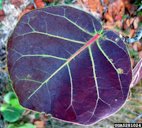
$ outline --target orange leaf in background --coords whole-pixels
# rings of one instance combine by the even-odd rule
[[[44,4],[43,0],[34,0],[35,3],[37,8],[41,8],[45,7],[45,2]]]
[[[105,16],[104,16],[107,21],[108,22],[113,23],[114,20],[113,19],[112,15],[111,15],[108,13],[106,13]]]
[[[128,36],[130,37],[128,38],[132,38],[133,37],[135,33],[135,29],[130,29],[130,32]]]
[[[43,121],[35,121],[34,123],[36,126],[36,128],[45,128],[45,122]]]
[[[122,18],[125,13],[125,6],[123,2],[123,0],[115,0],[111,3],[109,3],[107,11],[104,15],[104,18],[106,22],[105,23],[104,28],[115,29],[113,28],[117,27],[121,29],[124,25],[123,26],[123,22]],[[121,31],[120,33],[122,34]]]
[[[81,1],[85,4],[83,5],[87,5],[85,6],[90,10],[88,11],[99,13],[101,16],[103,12],[103,10],[104,10],[102,5],[101,4],[100,0],[83,0]]]
[[[117,0],[113,2],[108,5],[108,9],[107,14],[106,12],[104,16],[105,18],[108,22],[113,22],[118,20],[122,20],[123,14],[124,16],[125,8],[124,4],[122,0]]]
[[[110,0],[103,0],[104,4],[108,5],[110,2]]]

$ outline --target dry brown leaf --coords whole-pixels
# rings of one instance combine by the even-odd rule
[[[35,3],[37,8],[41,8],[45,7],[45,3],[41,0],[34,0]]]
[[[108,23],[111,22],[109,23],[113,23],[114,20],[113,19],[112,15],[111,15],[108,13],[107,12],[104,16]]]
[[[129,36],[128,34],[129,38],[132,38],[133,37],[135,33],[135,29],[130,29]]]
[[[117,0],[110,5],[110,10],[112,11],[109,11],[113,14],[111,14],[114,20],[116,19],[117,21],[118,19],[115,17],[119,17],[123,18],[122,17],[124,14],[124,9],[125,11],[124,5],[122,0]],[[120,20],[121,20],[123,19],[119,19]]]
[[[134,58],[130,58],[131,64],[132,69],[133,68],[135,64]]]
[[[140,22],[139,17],[137,17],[134,19],[133,26],[134,24],[134,29],[137,29],[139,24],[139,20]]]
[[[139,42],[137,42],[137,45],[138,51],[142,51],[142,44]]]
[[[131,0],[123,0],[123,2],[125,6],[125,7],[130,14],[131,15],[135,12],[136,8],[137,7],[133,5],[135,4],[131,4],[130,1]]]
[[[110,0],[103,0],[106,5],[108,5],[110,2]]]
[[[113,27],[117,27],[122,28],[122,18],[124,14],[125,10],[125,8],[124,4],[122,0],[117,0],[113,2],[108,5],[108,9],[106,13],[104,15],[104,19],[106,20],[108,27],[109,25]]]
[[[102,14],[104,9],[102,5],[101,4],[100,0],[83,0],[81,1],[85,4],[89,11],[99,13],[101,16]]]
[[[0,21],[2,21],[4,19],[5,15],[4,11],[2,10],[0,10]]]
[[[138,51],[137,43],[134,43],[133,45],[133,49],[136,51]]]
[[[122,28],[122,21],[116,21],[115,23],[116,27],[121,28]]]
[[[134,21],[134,18],[129,18],[131,19],[127,19],[126,22],[127,27],[130,27]]]
[[[45,122],[43,121],[35,121],[34,123],[36,126],[36,128],[45,128]]]
[[[142,58],[142,51],[138,52],[139,56],[139,58]]]
[[[141,51],[142,50],[142,46],[140,42],[135,42],[133,45],[133,49],[136,51]]]

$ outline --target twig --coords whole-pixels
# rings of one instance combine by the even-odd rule
[[[140,115],[135,118],[135,119],[130,122],[135,123],[138,121],[138,120],[142,118],[142,112]]]
[[[134,38],[126,38],[125,41],[126,43],[131,44],[138,41],[142,38],[142,27],[140,30],[136,32],[136,34]]]
[[[137,12],[138,11],[142,10],[142,5],[138,8]]]

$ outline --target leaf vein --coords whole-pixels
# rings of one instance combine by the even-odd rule
[[[91,33],[81,27],[71,20],[64,15],[64,16],[56,14],[54,14],[49,12],[41,11],[43,12],[50,15],[63,18],[67,20],[69,22],[75,26],[79,29],[87,34],[91,35],[89,36],[93,36],[95,35]]]
[[[114,62],[111,62],[109,58],[103,50],[101,46],[97,40],[96,43],[97,41],[97,45],[99,49],[104,56],[109,62],[115,70],[117,74],[118,79],[119,81],[122,94],[124,97],[124,94],[122,84],[120,78],[120,76],[117,69],[113,63]]]

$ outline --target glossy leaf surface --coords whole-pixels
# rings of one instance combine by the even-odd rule
[[[20,20],[8,43],[8,67],[11,78],[13,82],[13,86],[16,93],[19,98],[20,102],[24,107],[49,114],[56,118],[66,121],[72,122],[85,125],[89,125],[107,117],[117,111],[124,103],[127,97],[131,80],[131,68],[129,56],[127,52],[126,47],[118,35],[111,31],[103,31],[100,22],[93,16],[87,13],[69,6],[58,6],[54,7],[50,7],[33,11],[27,14]]]

